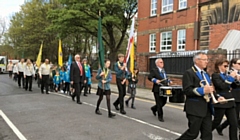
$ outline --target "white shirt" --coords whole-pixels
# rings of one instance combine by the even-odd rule
[[[16,63],[13,67],[13,73],[17,73],[18,72]]]
[[[24,68],[25,64],[20,62],[21,63],[18,63],[17,67],[17,71],[20,72],[24,72]]]
[[[34,68],[32,64],[28,65],[25,65],[24,72],[25,77],[26,76],[30,76],[35,75],[35,73]]]
[[[44,62],[40,67],[39,70],[39,74],[40,76],[45,75],[50,75],[50,66],[48,63],[47,66]]]

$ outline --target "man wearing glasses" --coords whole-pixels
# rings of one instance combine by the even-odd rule
[[[208,58],[206,54],[202,52],[199,52],[193,57],[194,65],[191,69],[189,69],[184,73],[182,81],[183,89],[184,94],[186,95],[186,99],[184,107],[184,111],[186,112],[186,116],[188,120],[188,130],[187,130],[176,140],[191,140],[196,139],[199,133],[200,130],[201,134],[201,139],[204,140],[212,140],[212,118],[213,108],[209,99],[209,94],[213,92],[215,87],[211,86],[211,81],[209,76],[204,70],[207,66],[208,62]],[[216,97],[218,101],[223,100],[224,100],[224,98],[219,96],[220,97]],[[204,85],[205,86],[201,85],[200,81],[204,81],[203,80],[205,81]]]
[[[156,115],[156,111],[158,114],[158,119],[160,122],[164,122],[163,115],[163,108],[166,103],[167,99],[167,97],[160,96],[159,93],[160,92],[159,90],[160,86],[168,86],[171,81],[170,82],[167,78],[167,76],[164,70],[164,63],[162,59],[160,58],[159,58],[155,60],[156,68],[152,69],[149,74],[148,79],[149,80],[153,82],[153,86],[152,91],[154,93],[154,97],[155,99],[156,105],[154,105],[151,109],[155,117]]]

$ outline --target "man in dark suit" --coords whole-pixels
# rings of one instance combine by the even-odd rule
[[[151,109],[154,115],[155,116],[156,116],[156,112],[158,112],[158,120],[162,122],[164,122],[163,115],[163,108],[166,103],[167,99],[167,97],[159,96],[159,89],[161,85],[165,86],[169,85],[170,81],[167,78],[167,76],[163,68],[164,67],[164,63],[162,59],[161,58],[157,58],[155,62],[157,68],[152,69],[149,74],[148,79],[154,83],[153,85],[152,92],[154,93],[154,97],[155,99],[156,105],[154,105]]]
[[[184,107],[184,111],[186,112],[186,116],[188,120],[188,125],[189,129],[184,132],[177,140],[191,140],[196,139],[199,133],[200,130],[201,134],[201,139],[206,140],[212,140],[212,118],[211,114],[215,113],[214,112],[211,100],[209,100],[209,94],[214,92],[214,87],[209,85],[211,85],[211,81],[209,76],[208,75],[204,70],[207,66],[208,62],[208,58],[206,54],[202,52],[198,52],[194,57],[193,60],[195,65],[184,73],[182,81],[183,81],[183,91],[186,96],[185,106]],[[216,97],[218,101],[222,100],[226,100],[222,97],[218,96],[219,97]],[[199,83],[203,80],[205,80],[204,85],[204,86]]]
[[[77,98],[77,104],[82,104],[82,102],[80,100],[81,90],[80,92],[81,87],[85,82],[86,84],[86,80],[84,67],[81,63],[80,55],[76,54],[78,55],[75,55],[75,62],[72,63],[70,67],[70,79],[71,83],[73,86],[75,90],[75,91],[72,96],[72,100],[75,101],[75,95]]]

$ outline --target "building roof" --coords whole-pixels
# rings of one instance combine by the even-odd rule
[[[224,49],[228,50],[226,51],[231,51],[235,50],[240,49],[240,31],[238,30],[230,30],[223,40],[222,41],[220,45],[219,44],[219,48]]]

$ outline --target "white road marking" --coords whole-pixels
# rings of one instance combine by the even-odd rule
[[[0,112],[0,116],[2,116],[2,117],[9,126],[14,132],[20,140],[27,140],[24,136],[17,128],[9,119],[4,113],[1,109]]]
[[[149,133],[144,133],[144,132],[142,133],[150,139],[153,140],[169,140],[169,139],[161,137],[161,136],[156,135]]]
[[[122,117],[135,121],[139,123],[144,124],[157,129],[173,134],[179,136],[181,136],[181,134],[170,130],[156,125],[143,121],[142,120],[131,117],[124,115],[121,114],[113,111],[111,111]],[[52,94],[59,95],[57,96],[62,96],[66,98],[70,98],[71,100],[71,97],[69,96],[63,95],[65,94],[55,93],[50,93]],[[85,104],[89,106],[95,107],[96,109],[96,105],[91,104],[89,103],[83,102],[83,104]],[[104,110],[105,111],[109,111],[105,108],[100,107],[100,109]]]

